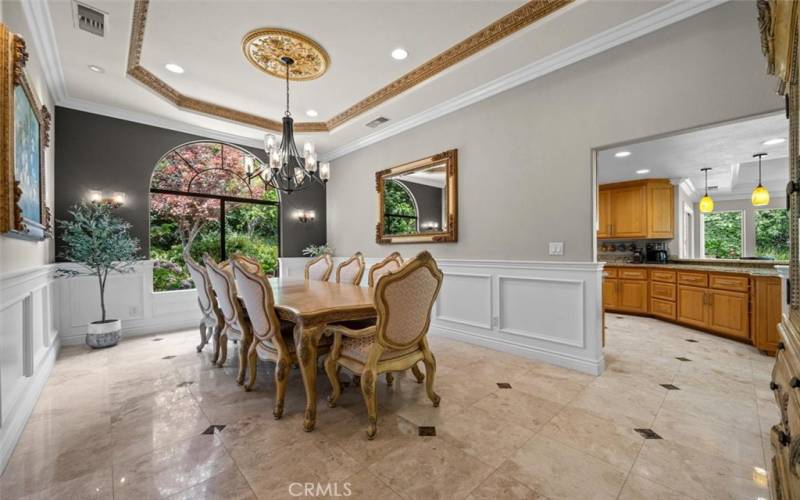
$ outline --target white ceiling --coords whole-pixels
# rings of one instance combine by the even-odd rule
[[[523,0],[472,2],[448,0],[357,2],[332,1],[150,0],[141,61],[143,66],[185,95],[279,120],[283,109],[283,82],[252,67],[242,55],[241,40],[246,33],[257,27],[278,27],[297,31],[314,39],[327,50],[332,61],[329,71],[316,81],[292,82],[292,111],[297,121],[322,121],[343,110],[521,5]],[[562,67],[720,4],[725,0],[672,1],[664,0],[580,0],[506,38],[394,98],[328,132],[310,134],[322,155],[338,156]],[[48,81],[60,105],[183,130],[238,139],[245,144],[258,145],[264,130],[179,109],[126,75],[134,0],[81,0],[108,13],[106,37],[102,38],[77,30],[73,25],[71,0],[46,0],[25,5],[30,24],[39,32],[33,41],[52,63]],[[397,62],[389,56],[392,49],[402,46],[408,50],[409,58]],[[184,66],[186,73],[178,76],[163,69],[167,61]],[[364,125],[380,115],[391,120],[376,130]],[[106,73],[94,73],[87,68],[91,64],[103,67]],[[309,107],[320,114],[312,119],[304,115]]]
[[[788,139],[788,121],[782,113],[724,124],[684,133],[680,133],[652,140],[628,144],[600,151],[598,155],[597,169],[598,183],[605,183],[645,178],[668,178],[677,181],[689,178],[699,194],[694,197],[702,196],[704,176],[700,169],[706,167],[713,168],[708,174],[709,186],[717,186],[712,195],[720,199],[748,198],[758,179],[757,161],[754,161],[753,154],[761,152],[769,153],[762,161],[762,183],[772,193],[782,193],[788,180],[788,142],[770,146],[763,145],[764,141],[775,138]],[[617,159],[615,153],[626,150],[632,155]],[[650,169],[649,173],[641,175],[634,173],[640,169]]]

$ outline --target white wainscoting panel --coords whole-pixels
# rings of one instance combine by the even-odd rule
[[[52,309],[58,305],[56,286],[51,265],[38,268],[3,274],[0,278],[0,472],[4,469],[46,382],[56,358],[60,344],[54,319],[58,317]]]
[[[605,369],[602,348],[602,263],[566,262],[498,261],[441,259],[436,261],[446,276],[433,312],[431,333],[597,375]],[[280,258],[280,276],[302,279],[307,258]],[[382,258],[365,258],[367,269]],[[334,257],[334,267],[347,257]],[[367,275],[366,271],[361,285],[366,287]]]

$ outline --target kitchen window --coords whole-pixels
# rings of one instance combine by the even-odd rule
[[[788,260],[789,256],[789,222],[788,211],[785,209],[760,209],[755,212],[755,255],[761,257],[770,257],[776,260]]]
[[[703,257],[721,259],[737,259],[742,257],[743,243],[743,211],[723,211],[704,214],[702,227]]]

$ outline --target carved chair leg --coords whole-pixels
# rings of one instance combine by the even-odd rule
[[[243,336],[240,340],[238,348],[239,367],[236,382],[239,386],[244,384],[245,377],[247,370],[248,352],[253,339]]]
[[[426,389],[428,397],[432,402],[434,407],[438,407],[441,400],[440,396],[434,392],[433,385],[435,377],[436,367],[436,362],[433,353],[427,349],[423,349],[424,356],[423,360],[426,368]]]
[[[328,398],[328,406],[332,408],[336,407],[336,403],[341,394],[341,385],[338,378],[338,366],[337,361],[331,353],[324,359],[324,367],[332,388],[331,394]]]
[[[220,352],[220,328],[215,325],[213,328],[212,337],[213,346],[212,359],[212,364],[217,364]]]
[[[416,379],[417,383],[421,384],[424,380],[425,376],[421,371],[417,365],[415,365],[417,364],[413,365],[411,369],[413,374]]]
[[[285,357],[281,357],[276,363],[275,376],[276,394],[273,412],[274,419],[281,419],[283,411],[285,395],[288,383],[288,372],[291,360]]]
[[[245,391],[250,391],[254,386],[256,381],[257,375],[257,369],[258,359],[256,349],[257,342],[253,341],[248,351],[247,358],[247,365],[249,376],[247,383],[244,387]]]
[[[373,371],[365,369],[361,376],[361,388],[368,414],[368,421],[367,436],[369,440],[374,439],[377,431],[377,405],[376,384],[377,374]]]
[[[222,332],[219,336],[219,354],[217,364],[219,367],[223,367],[227,359],[227,351],[228,337],[226,333]]]
[[[206,325],[205,318],[200,323],[199,328],[200,332],[201,340],[200,344],[196,347],[197,353],[201,352],[205,345],[208,343],[207,332],[208,327]]]
[[[385,375],[386,382],[388,386],[392,386],[394,382],[394,374],[391,372],[386,372]]]

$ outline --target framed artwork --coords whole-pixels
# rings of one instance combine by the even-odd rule
[[[0,204],[3,212],[0,218],[0,232],[17,237],[35,240],[42,240],[51,234],[50,212],[45,203],[45,150],[49,145],[49,131],[51,116],[46,106],[40,105],[23,69],[28,57],[23,39],[9,31],[4,25],[0,25],[0,49],[2,53],[0,64],[2,71],[2,93],[0,97],[2,144],[2,187],[0,193]]]

